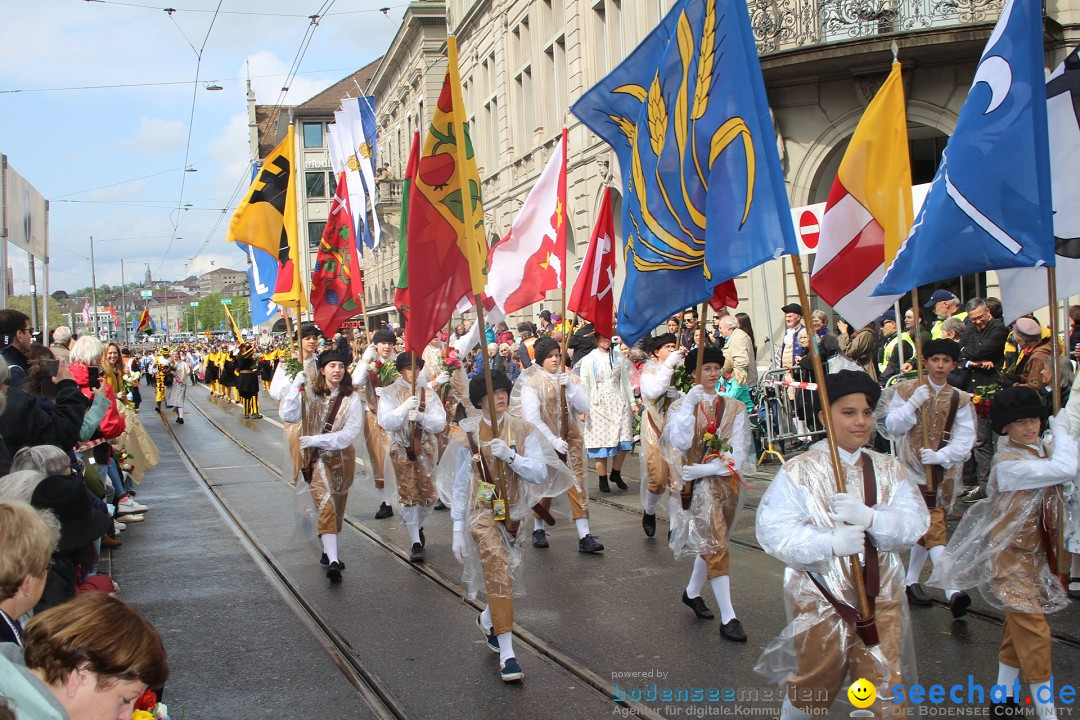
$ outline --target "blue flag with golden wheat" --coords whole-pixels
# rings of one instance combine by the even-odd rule
[[[582,96],[571,111],[616,151],[623,180],[622,225],[626,277],[618,310],[618,331],[625,342],[634,343],[673,313],[711,298],[714,287],[780,255],[798,252],[771,119],[745,0],[680,0],[651,34],[617,68]]]

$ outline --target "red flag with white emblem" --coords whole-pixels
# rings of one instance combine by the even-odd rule
[[[609,338],[613,336],[615,257],[615,243],[614,222],[609,188],[605,188],[597,219],[588,249],[566,308],[593,323],[596,334]]]

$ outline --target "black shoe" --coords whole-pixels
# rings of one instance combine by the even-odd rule
[[[987,496],[981,487],[977,487],[972,490],[965,493],[962,498],[963,502],[967,504],[974,503],[986,498]]]
[[[515,658],[511,657],[501,664],[500,669],[500,676],[503,682],[509,682],[520,681],[523,677],[523,673],[518,663]]]
[[[342,564],[336,561],[330,564],[326,572],[326,577],[333,583],[337,583],[341,581],[342,577]]]
[[[594,554],[602,552],[605,547],[590,534],[586,534],[585,536],[579,539],[579,552],[584,553]]]
[[[375,519],[383,519],[391,517],[395,514],[391,506],[383,502],[377,511],[374,516]]]
[[[482,618],[482,613],[478,614],[476,622],[477,626],[485,637],[485,641],[488,648],[491,652],[499,653],[500,649],[498,644],[497,637],[493,632],[493,628],[487,628],[483,625]]]
[[[1067,591],[1068,597],[1075,599],[1080,599],[1080,577],[1070,577]],[[133,495],[135,493],[128,493]]]
[[[411,549],[410,558],[410,562],[417,563],[423,563],[425,558],[424,546],[420,543],[413,543]]]
[[[1023,714],[1019,707],[1018,703],[1013,699],[1007,697],[1005,701],[1000,703],[991,701],[991,711],[990,716],[996,718],[1004,718],[1021,717]]]
[[[250,415],[250,419],[262,419],[263,417],[261,414],[257,413]]]
[[[620,490],[628,490],[628,485],[621,479],[621,472],[617,470],[612,470],[610,474],[610,481],[616,485]]]
[[[320,564],[325,565],[330,565],[327,554],[323,553],[320,559]],[[340,567],[341,571],[345,569],[345,563],[339,560],[337,563]]]
[[[720,634],[728,640],[739,643],[745,643],[747,640],[747,636],[741,624],[737,618],[733,618],[732,620],[720,626]]]
[[[247,420],[248,419],[252,416],[246,413],[243,415],[243,419]]]
[[[533,530],[532,541],[533,547],[542,549],[550,547],[544,530],[543,529]]]
[[[184,419],[180,417],[178,417],[175,422],[177,423],[175,424],[184,424]]]
[[[426,539],[424,531],[422,526],[419,531],[420,543],[422,547],[426,547]]]
[[[642,519],[642,525],[646,536],[651,538],[655,535],[656,527],[656,518],[655,514],[644,513]]]
[[[438,511],[443,510],[447,510],[448,508],[442,501],[441,499],[437,499],[433,507],[434,510]]]
[[[914,583],[906,586],[906,594],[908,599],[911,604],[919,606],[932,606],[932,599],[926,594],[918,583]]]
[[[958,619],[966,615],[971,604],[971,598],[965,591],[961,591],[954,594],[949,601],[949,607],[953,618]]]
[[[602,493],[610,493],[610,488],[607,476],[599,476],[599,491]]]
[[[155,407],[155,413],[156,411],[159,415],[161,413],[161,409],[160,406],[156,406],[158,407]]]
[[[682,595],[682,602],[693,610],[697,617],[703,619],[714,619],[714,614],[706,605],[701,597],[689,598],[685,590]]]

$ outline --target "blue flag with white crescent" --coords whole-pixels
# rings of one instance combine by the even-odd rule
[[[571,111],[616,151],[623,177],[622,224],[626,276],[617,317],[620,336],[631,345],[676,311],[710,299],[716,286],[782,254],[798,252],[773,127],[745,0],[679,0],[653,32],[611,73],[576,102]]]
[[[243,243],[235,243],[247,255],[248,265],[249,306],[253,327],[257,327],[274,316],[278,309],[272,298],[276,284],[279,265],[277,258],[262,250]],[[259,165],[253,162],[252,169],[252,182],[258,174]]]
[[[873,295],[895,295],[932,282],[981,271],[1055,264],[1043,42],[1042,3],[1026,0],[1008,0],[984,50],[971,87],[928,194],[908,236]]]

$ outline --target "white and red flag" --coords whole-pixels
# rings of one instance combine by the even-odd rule
[[[506,315],[544,299],[547,291],[565,288],[566,228],[566,154],[567,134],[565,128],[549,162],[525,200],[506,237],[493,246],[489,254],[486,293]]]
[[[884,276],[885,269],[896,255],[912,224],[913,214],[907,128],[900,64],[894,61],[891,73],[868,107],[858,125],[842,160],[828,199],[822,222],[819,244],[810,280],[810,288],[856,328],[871,322],[894,303],[898,296],[875,297],[871,295]]]
[[[609,338],[613,337],[614,284],[616,261],[614,222],[610,196],[610,188],[605,188],[596,222],[588,249],[566,308],[593,323],[597,335]]]

